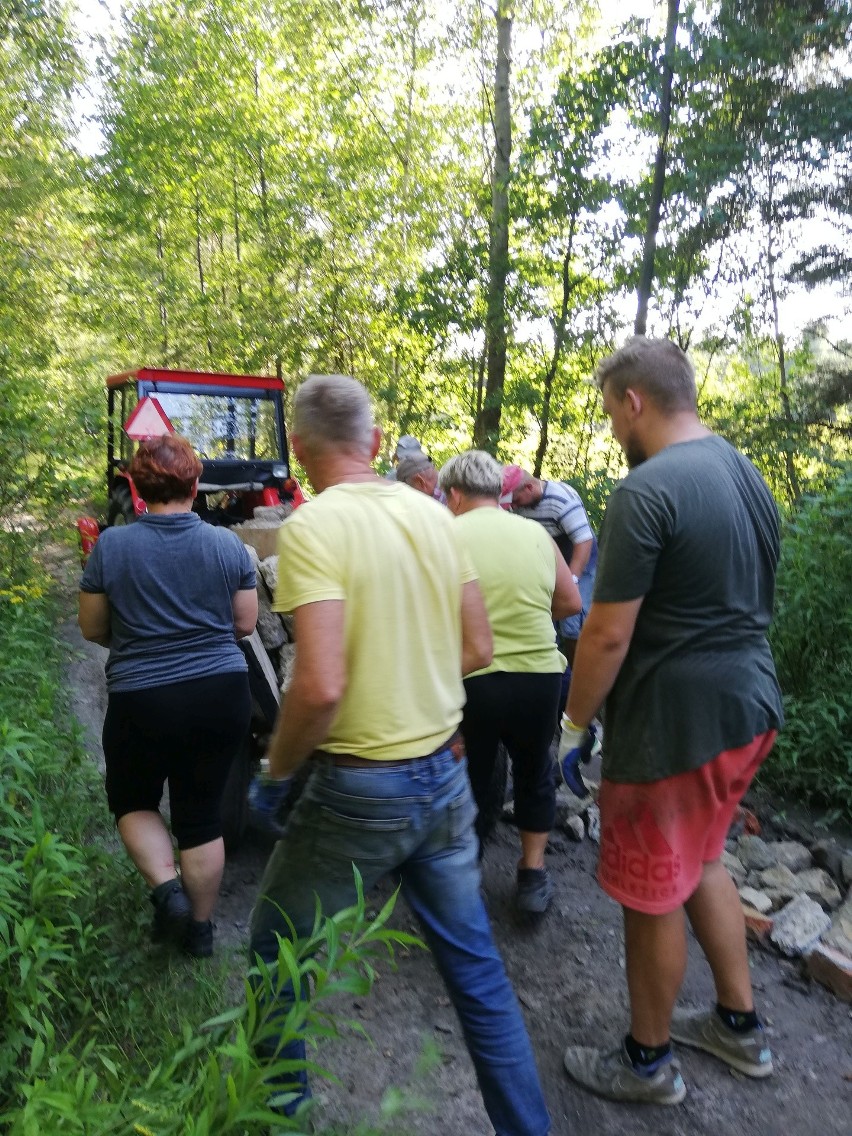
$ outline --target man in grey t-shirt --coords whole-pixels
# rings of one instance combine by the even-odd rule
[[[697,417],[694,371],[676,344],[639,337],[600,365],[597,376],[612,428],[632,470],[610,497],[603,524],[594,600],[579,642],[560,746],[560,764],[572,768],[592,718],[605,703],[599,883],[623,907],[627,980],[631,1012],[630,1031],[615,1052],[571,1045],[564,1055],[568,1074],[586,1088],[609,1099],[676,1104],[687,1090],[671,1051],[670,1039],[708,1052],[747,1076],[763,1077],[772,1072],[771,1055],[754,1009],[740,900],[721,857],[733,813],[782,725],[781,699],[767,639],[779,551],[779,521],[771,494],[755,468],[727,442],[711,433]],[[710,964],[718,1001],[711,1012],[677,1012],[674,1007],[686,969],[685,913]]]

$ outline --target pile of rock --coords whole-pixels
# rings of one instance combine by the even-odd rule
[[[294,617],[273,612],[272,605],[277,584],[278,566],[278,555],[271,555],[261,560],[253,544],[246,544],[247,550],[256,570],[258,582],[258,602],[259,610],[257,630],[276,673],[282,694],[286,693],[291,681],[295,651]]]
[[[252,518],[232,527],[232,531],[249,547],[255,550],[260,562],[276,554],[278,533],[283,521],[294,511],[291,503],[283,503],[278,505],[268,506],[259,506],[254,509]]]
[[[600,843],[600,815],[598,807],[592,794],[582,799],[577,798],[561,784],[557,791],[557,808],[556,827],[562,830],[573,842],[581,842],[587,837],[595,843]],[[594,785],[592,789],[596,793],[598,786]]]
[[[852,1002],[852,851],[833,840],[818,840],[809,845],[795,840],[767,840],[749,830],[760,829],[755,817],[742,809],[737,828],[745,821],[746,833],[728,840],[722,859],[738,888],[749,936],[763,946],[793,958],[801,958],[809,974],[844,1000]],[[557,826],[573,841],[600,840],[600,815],[595,800],[599,785],[589,781],[590,796],[580,801],[561,786],[557,793]]]
[[[802,958],[810,975],[847,1001],[852,1001],[852,852],[831,841],[818,841],[811,846],[795,841],[767,841],[756,835],[744,835],[730,843],[722,858],[738,887],[749,935],[756,941],[788,956]]]

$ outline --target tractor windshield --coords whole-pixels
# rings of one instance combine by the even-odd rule
[[[234,394],[176,394],[159,391],[151,395],[160,405],[177,432],[187,438],[201,458],[209,460],[275,460],[280,458],[280,448],[276,433],[275,405],[271,400]]]

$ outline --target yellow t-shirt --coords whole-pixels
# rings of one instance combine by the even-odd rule
[[[556,552],[552,539],[538,522],[512,515],[499,508],[479,507],[461,515],[456,521],[479,579],[493,633],[494,651],[492,663],[475,675],[495,672],[562,673],[567,662],[557,649],[551,609],[556,573]]]
[[[464,696],[461,672],[461,603],[463,583],[477,579],[452,518],[444,507],[408,486],[384,480],[333,485],[295,511],[281,527],[275,611],[292,611],[305,604],[325,600],[343,600],[347,687],[323,748],[329,752],[346,753],[377,760],[399,760],[429,754],[449,738],[460,722]]]

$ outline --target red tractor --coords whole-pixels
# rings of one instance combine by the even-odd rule
[[[176,432],[189,439],[205,466],[199,487],[198,511],[210,522],[232,524],[251,517],[254,507],[301,499],[297,485],[290,477],[283,399],[284,385],[280,378],[145,368],[108,377],[107,487],[109,502],[107,524],[130,522],[143,510],[125,469],[132,455],[132,442],[122,427],[143,398],[154,400]]]
[[[208,523],[234,525],[252,518],[255,507],[287,504],[297,507],[305,498],[290,472],[283,402],[284,383],[278,378],[142,367],[107,378],[107,517],[104,525],[89,517],[77,520],[85,560],[103,527],[134,522],[146,509],[127,471],[133,452],[134,439],[171,430],[189,439],[204,466],[194,508]],[[247,821],[246,792],[254,764],[276,717],[279,695],[274,663],[256,631],[240,643],[248,661],[254,707],[252,733],[233,764],[222,807],[226,844],[233,849],[243,836]]]

